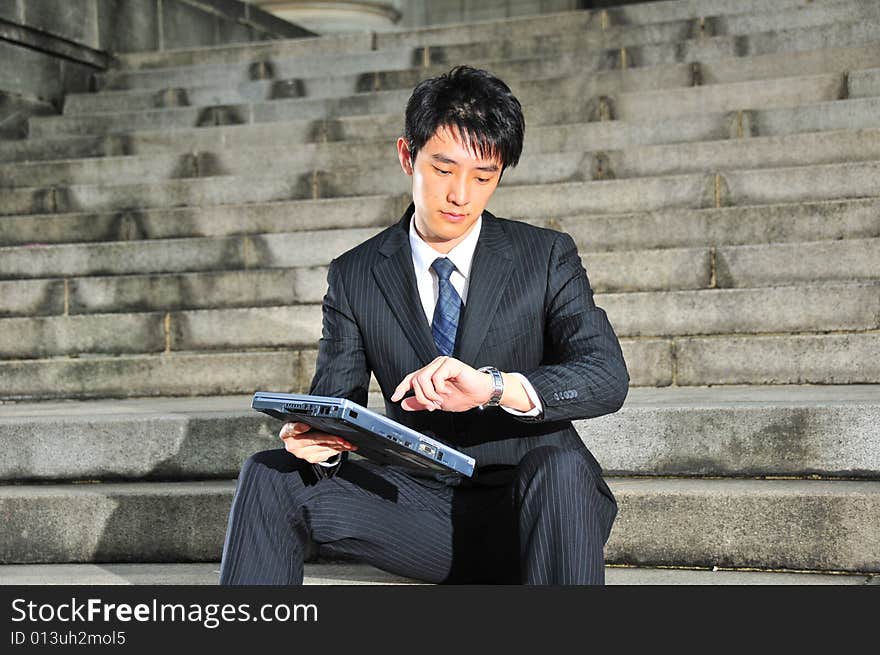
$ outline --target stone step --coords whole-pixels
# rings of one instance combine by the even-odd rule
[[[582,52],[593,60],[598,68],[622,68],[654,66],[676,62],[701,63],[713,60],[808,51],[829,48],[868,46],[876,42],[876,18],[863,22],[843,22],[826,25],[786,30],[775,30],[740,35],[732,34],[693,38],[683,34],[680,38],[641,44],[637,43],[581,42],[573,35],[563,35],[509,42],[478,41],[451,45],[430,45],[425,56],[430,62],[451,65],[458,62],[491,60],[513,56],[519,58],[557,55],[566,52]],[[196,78],[183,76],[181,82]]]
[[[569,51],[541,58],[479,62],[472,59],[472,65],[487,68],[511,85],[537,78],[583,77],[589,70],[596,70],[587,80],[595,89],[595,93],[616,93],[633,90],[659,89],[664,87],[709,85],[752,80],[846,72],[880,66],[880,56],[874,46],[785,53],[681,63],[670,48],[668,62],[642,67],[621,67],[606,71],[607,63],[593,55]],[[213,106],[296,97],[326,97],[351,95],[355,93],[414,87],[419,80],[445,72],[450,66],[440,66],[380,71],[353,76],[284,79],[262,80],[242,82],[229,79],[217,80],[213,85],[200,78],[192,87],[170,87],[158,89],[72,94],[65,97],[64,115],[125,112],[186,106]]]
[[[468,28],[460,26],[451,38],[419,32],[414,40],[412,33],[377,35],[375,51],[333,57],[309,56],[259,57],[232,63],[204,63],[153,69],[120,68],[95,75],[96,85],[99,90],[160,89],[171,87],[190,87],[195,84],[236,85],[260,79],[278,80],[277,90],[284,94],[289,92],[287,81],[302,81],[303,85],[293,84],[294,89],[305,88],[308,77],[352,75],[357,83],[369,86],[374,70],[397,70],[432,64],[450,65],[456,62],[516,59],[569,52],[614,51],[594,59],[597,64],[618,63],[621,49],[628,50],[624,66],[710,58],[774,52],[871,43],[874,39],[861,26],[876,26],[880,18],[880,10],[870,2],[854,2],[835,9],[825,7],[793,13],[787,10],[725,17],[691,18],[644,25],[615,25],[602,29],[584,29],[577,26],[590,16],[581,12],[568,15],[569,21],[548,33],[521,33],[502,22],[500,31],[490,36],[468,36]],[[671,58],[668,44],[677,44],[678,59]],[[682,50],[693,51],[687,57],[681,57]]]
[[[626,120],[651,123],[664,118],[680,117],[684,115],[790,107],[849,98],[866,97],[875,90],[880,69],[870,69],[850,79],[844,74],[800,75],[770,80],[763,79],[704,86],[688,86],[692,74],[685,68],[672,69],[681,84],[679,88],[611,93],[602,93],[602,84],[613,86],[620,75],[597,78],[611,82],[591,82],[589,78],[568,78],[525,81],[511,86],[522,104],[527,123],[552,124],[589,120]],[[411,88],[379,91],[336,98],[316,99],[305,98],[201,107],[187,107],[101,114],[41,117],[30,119],[30,137],[35,138],[97,134],[125,133],[139,130],[172,129],[309,119],[316,120],[328,118],[401,112],[411,93]]]
[[[220,562],[209,563],[129,564],[22,564],[0,565],[0,585],[214,585],[218,584]],[[880,575],[865,573],[842,574],[837,573],[738,570],[630,567],[626,566],[607,566],[605,571],[606,585],[828,585],[870,585],[880,583]],[[418,584],[415,580],[399,577],[366,564],[339,562],[315,562],[305,564],[304,585],[365,585]]]
[[[306,77],[370,74],[384,68],[381,64],[388,63],[393,71],[431,63],[423,53],[423,46],[442,45],[444,55],[438,57],[437,64],[454,57],[455,50],[470,43],[486,41],[486,37],[469,37],[466,30],[459,30],[454,40],[413,41],[411,34],[397,36],[398,44],[376,45],[373,52],[331,58],[311,57],[264,58],[250,63],[190,65],[157,69],[113,69],[95,75],[95,86],[101,90],[163,88],[167,86],[189,86],[196,80],[213,84],[233,84],[261,79],[300,79]],[[501,29],[489,38],[496,52],[504,52],[499,59],[516,58],[520,50],[527,56],[544,52],[551,52],[574,46],[579,49],[601,50],[629,45],[677,42],[701,34],[696,19],[672,21],[644,26],[636,25],[579,29],[578,23],[591,22],[589,14],[578,12],[564,17],[568,21],[558,22],[549,32],[544,29],[535,29],[536,23],[532,23],[530,33],[522,33],[509,23],[499,23]],[[545,46],[549,42],[553,43],[552,49]]]
[[[880,431],[877,418],[880,407],[880,386],[860,385],[832,386],[781,386],[632,388],[622,409],[616,413],[575,423],[580,435],[609,475],[749,477],[842,477],[868,479],[880,479],[880,451],[877,447]]]
[[[627,214],[591,215],[587,214],[547,218],[546,225],[569,232],[581,247],[593,252],[627,250],[713,246],[718,247],[765,243],[779,243],[871,238],[880,237],[880,199],[867,199],[793,203],[707,209],[676,209]]]
[[[313,38],[280,39],[269,41],[233,44],[206,47],[184,48],[161,51],[148,51],[129,53],[120,53],[117,57],[121,67],[134,69],[175,67],[197,64],[248,62],[284,57],[311,57],[331,56],[341,54],[358,54],[363,55],[374,50],[372,33],[363,32],[331,34]]]
[[[598,24],[599,29],[617,25],[658,23],[709,16],[763,12],[768,12],[767,0],[743,0],[733,5],[727,0],[717,0],[696,4],[689,2],[664,2],[655,7],[643,3],[590,12],[584,11],[475,22],[410,30],[401,35],[368,32],[332,35],[314,39],[276,40],[266,42],[136,53],[119,54],[120,64],[127,69],[142,69],[247,62],[295,57],[328,55],[335,53],[354,52],[362,54],[375,49],[386,50],[394,47],[398,41],[420,43],[457,42],[462,39],[485,40],[512,35],[521,38],[526,35],[551,34],[568,29],[579,31]],[[769,7],[772,12],[787,9],[810,9],[814,0],[776,0]],[[843,0],[834,4],[843,5]]]
[[[849,385],[841,386],[793,386],[632,388],[622,409],[613,415],[575,422],[578,432],[608,474],[641,476],[800,477],[880,479],[880,385]],[[282,423],[250,409],[250,395],[233,396],[13,403],[0,405],[0,478],[9,482],[84,480],[178,480],[235,477],[249,453],[282,446],[276,435]],[[384,414],[384,401],[379,393],[370,395],[369,407]],[[133,459],[125,435],[138,435],[139,456]],[[69,457],[57,458],[58,434],[62,434]]]
[[[878,195],[877,161],[761,169],[728,170],[714,174],[688,174],[612,180],[571,181],[571,155],[535,155],[508,174],[493,197],[493,211],[504,216],[517,216],[526,205],[543,214],[605,213],[645,211],[679,207],[701,208],[869,197]],[[368,168],[354,167],[270,177],[240,177],[220,175],[206,178],[190,178],[129,185],[79,185],[63,187],[0,189],[0,215],[88,212],[191,206],[207,206],[372,195],[377,189],[401,195],[410,191],[410,179],[400,172],[399,163],[391,161]]]
[[[321,336],[321,308],[319,304],[139,313],[113,313],[0,319],[0,359],[29,360],[69,355],[102,354],[135,354],[292,348],[313,348]],[[816,276],[802,286],[743,289],[710,289],[699,291],[667,291],[598,295],[595,301],[609,313],[619,337],[654,337],[729,334],[856,332],[880,330],[880,272],[865,284],[815,284]],[[880,257],[874,257],[871,265],[877,268]],[[873,250],[880,255],[880,239]],[[664,271],[651,271],[658,279]],[[650,262],[638,264],[650,269]]]
[[[108,274],[151,274],[172,272],[236,270],[258,268],[278,268],[324,266],[334,257],[350,249],[379,232],[381,228],[350,228],[337,230],[321,230],[250,236],[97,243],[23,247],[0,249],[0,278],[15,279],[34,277],[59,277]]]
[[[272,307],[249,307],[233,309],[210,309],[175,312],[123,313],[0,319],[0,359],[39,359],[64,355],[103,354],[133,354],[213,350],[238,350],[313,346],[321,336],[321,313],[319,304]],[[843,331],[880,330],[880,283],[861,284],[784,287],[780,288],[613,294],[596,298],[613,318],[619,337]]]
[[[0,486],[0,511],[9,518],[0,540],[0,563],[98,562],[183,562],[214,561],[219,559],[234,484],[234,480],[166,483],[124,483],[22,486]]]
[[[605,551],[608,563],[640,565],[743,567],[871,573],[880,572],[880,483],[871,481],[777,480],[697,480],[608,478],[608,482],[621,507]],[[231,480],[198,482],[23,485],[0,487],[0,507],[10,520],[0,537],[0,563],[102,562],[211,562],[219,559],[234,484]]]
[[[521,179],[536,178],[535,168],[552,171],[553,177],[565,179],[618,179],[694,173],[717,170],[772,168],[872,160],[880,160],[880,127],[857,130],[839,130],[780,136],[657,145],[633,146],[619,150],[579,150],[590,145],[586,137],[594,123],[542,128],[525,146],[521,168],[508,174],[512,180],[515,173]],[[66,161],[0,164],[0,188],[93,185],[112,179],[115,185],[229,175],[252,176],[262,170],[269,174],[279,169],[291,174],[349,168],[353,161],[371,162],[392,160],[393,146],[391,139],[353,144],[344,142],[302,145],[294,150],[284,145],[244,151],[225,149],[193,153],[115,157]]]
[[[114,275],[157,275],[169,273],[212,272],[270,269],[308,269],[329,264],[332,259],[381,231],[381,227],[331,229],[220,237],[203,237],[46,245],[29,245],[0,248],[0,278],[12,281],[39,278],[73,278]],[[576,229],[574,235],[581,245],[581,254],[597,291],[691,289],[715,286],[761,286],[807,282],[813,279],[828,280],[872,279],[878,276],[876,254],[880,239],[874,238],[739,246],[660,248],[653,244],[646,250],[594,249],[585,234]],[[66,313],[80,313],[76,309],[120,292],[137,288],[122,282],[115,283],[68,280],[61,290]],[[321,271],[300,270],[293,276],[302,276],[302,281],[288,291],[319,283]],[[23,301],[22,306],[54,305],[46,294],[40,300]],[[53,289],[34,285],[24,294],[45,294]],[[146,285],[149,294],[161,291],[150,282]],[[810,258],[797,257],[797,252],[809,252]],[[315,297],[298,292],[301,299]],[[226,284],[237,284],[233,277]],[[275,293],[267,289],[268,297]]]
[[[696,16],[714,16],[739,15],[749,13],[763,13],[769,10],[776,11],[787,9],[792,14],[825,7],[832,9],[839,6],[848,6],[849,2],[839,2],[835,0],[825,0],[818,7],[815,0],[774,0],[769,3],[765,0],[738,0],[734,3],[724,0],[662,0],[657,2],[645,3],[631,3],[623,4],[608,9],[609,20],[612,24],[641,23],[649,23],[678,18],[684,18]]]
[[[399,107],[394,113],[380,115],[220,126],[203,128],[185,128],[163,131],[133,131],[127,134],[50,138],[0,142],[0,162],[34,162],[51,160],[201,152],[247,151],[280,146],[301,150],[303,144],[347,141],[394,141],[402,130],[402,116]],[[666,118],[654,124],[618,120],[583,123],[584,116],[575,116],[568,125],[530,125],[526,138],[526,149],[540,144],[539,149],[619,149],[634,145],[660,144],[767,136],[777,136],[820,131],[861,129],[877,127],[877,115],[880,110],[880,96],[769,109],[740,111]]]
[[[316,351],[294,351],[287,349],[279,351],[264,351],[225,353],[181,353],[152,355],[100,356],[0,362],[0,377],[3,399],[67,399],[145,397],[150,396],[193,396],[245,394],[261,388],[293,392],[307,392],[314,370]]]
[[[277,350],[174,352],[155,354],[99,355],[0,361],[0,398],[11,400],[70,398],[70,399],[247,394],[259,389],[287,392],[305,392],[314,373],[316,349],[293,350],[288,346]],[[767,384],[874,384],[880,382],[880,365],[875,354],[880,346],[880,333],[876,330],[865,332],[816,333],[772,335],[729,334],[702,336],[650,337],[621,338],[621,343],[633,387],[678,385],[685,386]]]
[[[621,507],[606,548],[606,560],[611,563],[642,565],[686,565],[875,572],[880,570],[880,482],[800,480],[697,480],[612,478],[608,481]]]
[[[198,80],[193,86],[140,89],[66,95],[63,113],[68,116],[138,111],[186,106],[213,106],[296,98],[326,98],[343,97],[382,90],[413,89],[421,80],[448,72],[449,65],[427,67],[414,67],[344,75],[331,71],[322,75],[309,70],[310,77],[284,77],[286,73],[277,70],[273,79],[246,81],[235,80],[228,74],[213,81],[209,78]],[[490,70],[509,84],[544,78],[556,78],[583,73],[588,60],[583,57],[562,55],[555,57],[512,59],[492,61],[471,61],[472,66]],[[590,81],[598,89],[608,88],[609,92],[690,85],[693,77],[691,64],[671,64],[664,67],[630,69],[624,74],[620,71],[597,71]],[[875,57],[867,53],[865,61],[875,62]]]
[[[528,220],[533,223],[567,231],[592,252],[680,247],[709,246],[880,237],[880,198],[858,199],[704,209],[673,209],[624,214],[582,214],[560,213],[552,207],[530,206]],[[103,213],[78,213],[7,216],[0,223],[0,245],[5,246],[198,237],[221,237],[252,234],[268,234],[304,230],[357,228],[386,226],[396,221],[410,203],[409,194],[396,195],[199,207],[112,211]],[[509,207],[516,217],[521,215],[523,209]],[[296,225],[291,225],[290,216],[296,216]]]
[[[103,276],[90,269],[54,269],[30,272],[35,278],[0,280],[0,293],[5,298],[0,317],[76,315],[117,312],[165,312],[181,310],[270,306],[321,302],[326,288],[326,265],[300,266],[294,260],[262,262],[275,268],[248,268],[236,270],[213,270],[229,264],[226,258],[218,258],[212,268],[209,242],[194,240],[187,243],[154,244],[146,241],[147,247],[176,248],[182,262],[177,267],[191,266],[192,257],[202,255],[203,271],[190,273],[156,272],[105,274],[119,268],[117,261],[129,263],[137,244],[111,244],[111,248],[76,246],[39,249],[37,256],[54,263],[88,261],[104,272]],[[590,221],[579,220],[580,227],[570,231],[585,253],[582,258],[596,293],[633,292],[748,287],[763,289],[754,293],[769,294],[765,287],[878,279],[877,250],[880,239],[841,234],[832,223],[825,242],[796,241],[804,233],[794,233],[796,244],[772,244],[744,249],[734,245],[676,248],[657,249],[653,242],[642,245],[650,250],[603,250],[589,230]],[[663,218],[653,215],[627,219],[632,230]],[[864,215],[873,234],[878,234],[877,214]],[[297,237],[296,233],[281,233],[282,242]],[[825,215],[815,211],[811,219],[820,223]],[[776,235],[766,227],[765,240]],[[730,212],[729,220],[735,220],[739,214]],[[327,253],[327,261],[339,253]],[[21,251],[6,249],[11,256]],[[33,252],[23,251],[25,260]]]
[[[201,207],[197,206],[156,209],[125,209],[103,213],[75,213],[8,216],[0,220],[0,245],[10,245],[65,243],[99,241],[124,241],[189,237],[234,236],[283,232],[388,226],[397,221],[411,202],[409,194],[372,196]]]

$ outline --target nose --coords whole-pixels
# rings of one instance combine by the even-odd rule
[[[469,190],[466,176],[460,175],[452,176],[447,192],[447,201],[457,206],[463,206],[469,203]]]

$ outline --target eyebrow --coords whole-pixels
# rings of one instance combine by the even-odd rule
[[[443,154],[432,154],[432,159],[438,162],[451,165],[458,165],[457,161]],[[489,165],[477,166],[477,170],[488,172],[497,172],[500,167],[496,164],[487,164]]]

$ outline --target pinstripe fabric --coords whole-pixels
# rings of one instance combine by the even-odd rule
[[[303,577],[303,564],[310,540],[320,544],[323,555],[350,556],[396,574],[435,583],[603,584],[604,578],[603,548],[617,510],[609,491],[593,474],[588,461],[576,453],[550,447],[535,449],[522,460],[509,484],[490,488],[456,487],[416,479],[395,467],[384,467],[362,460],[351,461],[331,478],[317,479],[312,468],[282,449],[262,452],[249,458],[242,470],[230,517],[221,568],[220,584],[301,584]]]
[[[446,257],[436,258],[431,267],[438,274],[439,292],[432,323],[432,334],[439,353],[443,355],[451,355],[454,349],[459,316],[462,304],[460,297],[450,281],[450,277],[455,268],[454,264]]]
[[[473,480],[453,475],[426,477],[346,458],[335,468],[249,463],[243,469],[230,518],[221,577],[225,583],[267,582],[280,584],[300,581],[304,546],[309,537],[329,551],[354,555],[387,570],[431,581],[519,581],[531,583],[601,583],[604,574],[602,552],[617,510],[613,497],[601,476],[601,468],[578,435],[571,421],[616,412],[627,395],[628,375],[618,341],[604,311],[594,304],[592,290],[573,241],[569,235],[495,217],[485,211],[471,271],[467,304],[462,307],[453,355],[474,367],[493,365],[504,371],[524,373],[540,397],[545,411],[541,418],[517,417],[497,408],[464,412],[407,412],[387,400],[402,377],[428,363],[439,354],[417,292],[408,235],[412,205],[400,222],[334,260],[330,266],[317,365],[310,393],[346,397],[365,405],[372,371],[386,399],[387,416],[454,445],[477,459],[477,474]]]

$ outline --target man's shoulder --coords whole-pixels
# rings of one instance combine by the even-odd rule
[[[385,244],[391,239],[402,239],[400,226],[396,224],[386,228],[373,236],[347,250],[335,257],[335,263],[339,266],[349,266],[355,263],[362,265],[366,262],[373,262],[380,258],[380,251]]]
[[[500,217],[492,215],[490,219],[496,221],[508,237],[516,243],[522,244],[525,248],[539,248],[543,247],[550,248],[561,239],[567,240],[571,239],[570,235],[553,228],[543,226],[534,222],[518,219]]]

